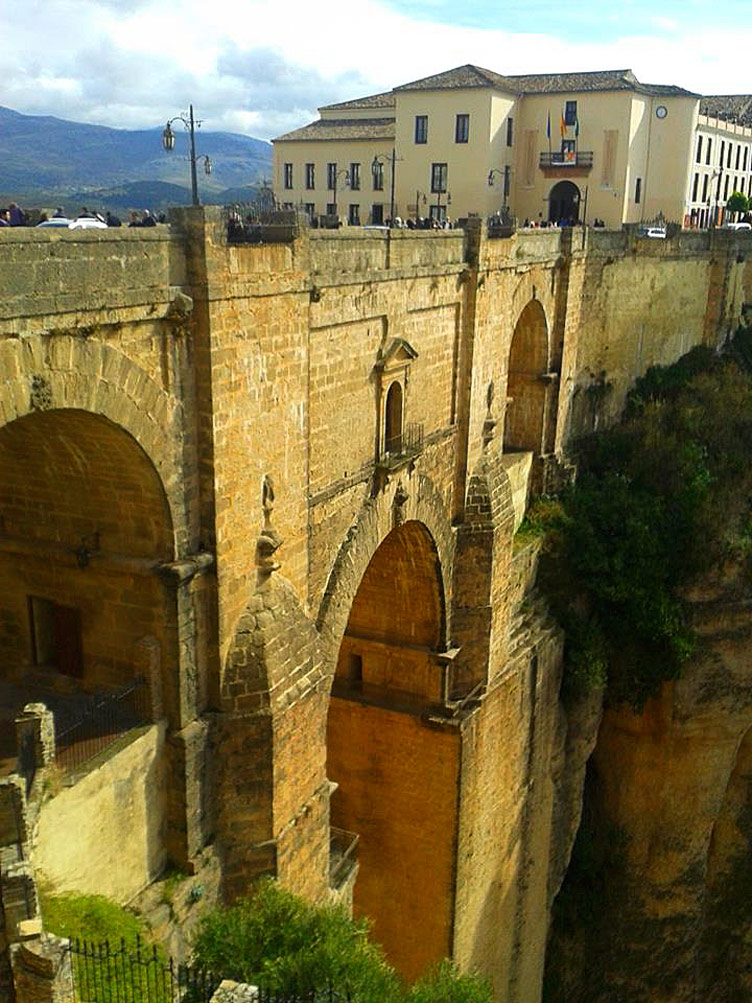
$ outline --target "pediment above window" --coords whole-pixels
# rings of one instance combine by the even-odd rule
[[[397,337],[391,339],[384,350],[380,351],[375,367],[376,371],[383,372],[398,369],[403,369],[418,357],[418,352],[403,338]]]

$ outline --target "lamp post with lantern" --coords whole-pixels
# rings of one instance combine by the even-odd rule
[[[390,227],[394,225],[395,199],[395,173],[397,157],[396,156],[396,148],[393,147],[390,155],[382,154],[376,154],[373,159],[371,166],[371,170],[374,181],[379,175],[385,162],[391,162],[390,194]]]
[[[200,127],[201,121],[194,118],[193,104],[190,104],[188,112],[173,117],[168,120],[162,134],[162,141],[165,151],[169,152],[173,150],[175,145],[175,135],[171,127],[173,122],[180,120],[189,134],[189,154],[191,175],[192,203],[195,207],[200,205],[198,193],[197,170],[197,161],[203,161],[205,174],[210,175],[212,171],[212,163],[208,155],[196,155],[195,142],[195,128]]]

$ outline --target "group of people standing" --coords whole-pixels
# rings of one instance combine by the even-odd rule
[[[58,206],[50,215],[46,210],[25,212],[16,202],[11,202],[6,209],[0,209],[0,227],[17,227],[34,226],[54,220],[64,221],[69,219],[66,211],[62,206]],[[128,226],[133,227],[152,227],[167,221],[165,213],[154,214],[148,209],[131,211]],[[84,206],[73,219],[78,220],[96,220],[109,227],[119,227],[123,225],[122,220],[108,209],[104,214]]]

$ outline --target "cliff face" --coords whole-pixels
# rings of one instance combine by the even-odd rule
[[[622,1001],[632,1003],[694,1003],[698,1000],[731,1003],[752,998],[752,910],[749,905],[752,875],[752,592],[735,575],[721,583],[696,588],[690,596],[694,626],[701,644],[681,679],[666,685],[639,715],[624,707],[605,711],[594,754],[589,765],[582,826],[570,871],[556,904],[547,964],[547,1001]]]

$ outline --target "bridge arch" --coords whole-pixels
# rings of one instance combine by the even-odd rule
[[[373,553],[355,591],[340,647],[329,706],[327,734],[327,776],[336,786],[331,799],[331,820],[335,834],[357,834],[359,868],[353,891],[354,914],[371,918],[375,937],[404,977],[412,980],[451,951],[451,923],[454,888],[453,848],[457,826],[457,788],[460,758],[458,730],[428,724],[446,714],[447,693],[443,582],[436,542],[424,523],[410,518],[392,527]]]
[[[127,433],[139,445],[158,473],[167,498],[174,535],[173,557],[183,556],[191,551],[191,539],[185,502],[187,473],[184,468],[182,449],[182,404],[172,397],[139,365],[116,348],[92,338],[85,338],[74,333],[46,337],[36,336],[25,339],[7,339],[0,341],[0,370],[15,375],[0,385],[0,425],[29,414],[52,409],[72,409],[104,417]]]
[[[545,451],[544,447],[547,391],[547,373],[549,361],[549,331],[544,309],[537,298],[529,301],[522,311],[515,326],[510,348],[507,372],[507,406],[504,429],[504,451],[529,451],[539,455]]]

